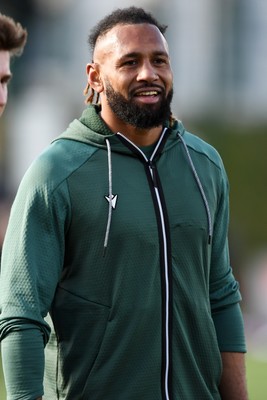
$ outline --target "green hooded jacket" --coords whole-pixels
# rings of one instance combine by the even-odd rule
[[[0,334],[9,400],[21,399],[32,400],[43,393],[43,369],[45,369],[44,398],[48,400],[213,400],[220,399],[218,387],[221,374],[221,351],[245,352],[243,325],[239,307],[240,293],[229,263],[227,236],[228,224],[228,182],[221,159],[216,150],[199,138],[185,131],[183,125],[177,121],[171,129],[167,125],[154,149],[139,149],[121,133],[113,134],[99,117],[97,107],[89,106],[79,120],[74,120],[64,134],[55,140],[33,163],[23,178],[13,205],[3,249],[0,294],[1,307]]]

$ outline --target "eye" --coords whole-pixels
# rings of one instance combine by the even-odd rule
[[[154,59],[154,64],[159,65],[163,65],[168,64],[168,62],[165,58],[161,57],[158,57]]]
[[[131,59],[126,61],[123,63],[123,66],[133,66],[137,65],[137,60],[135,59]]]

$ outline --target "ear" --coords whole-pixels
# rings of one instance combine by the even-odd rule
[[[104,89],[104,88],[101,77],[100,76],[99,65],[95,63],[94,63],[87,64],[86,69],[86,70],[89,86],[93,89],[98,93],[101,93]]]

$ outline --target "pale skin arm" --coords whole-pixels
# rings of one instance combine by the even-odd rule
[[[219,388],[222,400],[248,400],[247,386],[246,382],[245,353],[225,352],[221,353],[223,367],[223,371],[221,380]]]

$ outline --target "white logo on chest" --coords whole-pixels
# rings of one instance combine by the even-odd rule
[[[115,209],[117,201],[117,199],[118,195],[111,195],[111,197],[109,196],[105,196],[105,199],[110,203],[111,203],[112,208]]]

